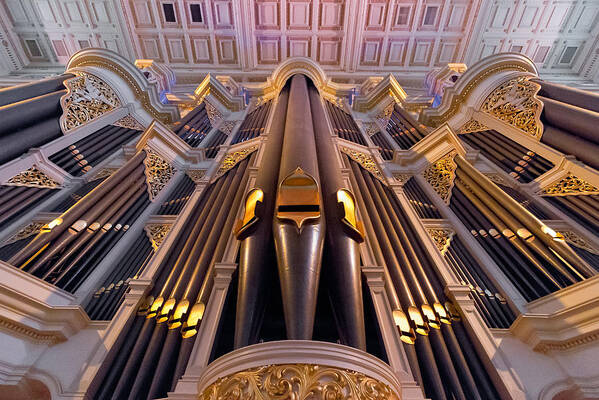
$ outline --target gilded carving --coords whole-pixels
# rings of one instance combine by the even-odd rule
[[[189,177],[194,183],[199,184],[206,173],[206,170],[187,170],[186,173]]]
[[[450,245],[451,239],[455,233],[452,229],[438,228],[432,228],[427,230],[429,234],[439,251],[444,255]]]
[[[264,400],[271,399],[290,399],[305,400],[328,399],[400,400],[389,386],[375,379],[358,372],[334,367],[306,364],[284,364],[282,365],[272,365],[254,368],[239,372],[219,379],[205,389],[199,397],[201,400],[244,399]]]
[[[103,168],[96,174],[94,176],[91,180],[97,180],[97,179],[109,177],[117,171],[118,171],[119,168]]]
[[[166,185],[176,171],[175,168],[156,153],[148,149],[146,151],[146,156],[144,160],[146,180],[148,187],[148,191],[150,196],[150,200],[154,200],[155,198]]]
[[[345,147],[341,147],[340,149],[343,153],[347,154],[350,158],[360,164],[364,169],[368,171],[378,179],[386,185],[382,171],[378,167],[375,161],[371,156],[361,152]]]
[[[75,77],[64,82],[68,90],[67,94],[61,98],[60,102],[63,110],[63,114],[60,118],[60,125],[64,134],[95,119],[121,105],[120,101],[118,97],[111,87],[98,77],[87,73],[77,72]]]
[[[7,245],[21,240],[34,235],[37,235],[40,231],[46,224],[39,222],[30,223],[8,239],[3,245]]]
[[[424,171],[423,175],[426,180],[446,203],[449,204],[452,189],[454,184],[455,172],[457,165],[454,160],[455,155],[458,154],[453,150],[432,164]]]
[[[376,117],[376,118],[381,124],[381,126],[386,127],[391,117],[395,104],[394,102],[390,102]]]
[[[375,134],[380,131],[380,130],[377,124],[375,123],[363,123],[363,127],[365,132],[368,136],[371,136]]]
[[[572,231],[561,231],[560,233],[563,235],[566,242],[579,248],[589,252],[595,254],[599,255],[599,251],[593,247],[584,239]]]
[[[154,250],[157,250],[169,232],[172,226],[171,224],[146,224],[145,229],[146,233],[151,243]]]
[[[229,170],[231,169],[250,154],[258,149],[257,145],[243,149],[239,151],[233,152],[228,154],[224,157],[218,170],[216,174],[216,178],[217,178],[223,175]]]
[[[586,195],[599,194],[599,189],[584,180],[573,175],[569,173],[569,175],[557,182],[541,190],[541,195],[552,196],[577,195]]]
[[[497,173],[487,173],[485,174],[484,174],[488,179],[497,184],[510,187],[514,187],[513,186],[510,182],[506,181],[502,175]]]
[[[204,100],[206,111],[212,127],[216,127],[222,120],[222,115],[216,108],[216,107],[206,100]]]
[[[486,99],[481,107],[481,111],[491,115],[515,127],[536,138],[540,138],[543,131],[542,124],[539,120],[543,105],[536,95],[541,86],[530,81],[528,77],[519,77],[505,82],[497,87]]]
[[[113,125],[126,128],[138,130],[142,131],[145,130],[144,126],[135,119],[132,115],[128,114],[128,115],[120,119],[112,124]]]
[[[37,169],[35,165],[27,170],[16,175],[11,178],[7,181],[7,184],[17,186],[23,186],[45,188],[57,188],[60,186],[58,182],[49,177],[43,172]]]
[[[403,186],[412,176],[413,175],[408,174],[396,173],[391,174],[393,175],[394,180]]]
[[[474,119],[471,119],[463,125],[459,130],[459,134],[462,134],[478,132],[484,131],[489,129],[487,126]]]

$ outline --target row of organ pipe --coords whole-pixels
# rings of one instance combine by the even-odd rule
[[[442,217],[437,208],[432,201],[424,191],[422,187],[418,183],[415,178],[410,178],[404,185],[404,192],[409,202],[416,212],[419,218],[424,219],[441,219]]]
[[[393,155],[394,151],[392,146],[388,139],[382,132],[379,131],[371,136],[371,138],[374,144],[379,147],[379,151],[383,159],[388,161],[393,159]]]
[[[360,130],[351,115],[346,112],[340,107],[330,101],[325,101],[326,107],[329,113],[329,118],[333,127],[334,133],[341,138],[361,145],[366,145],[366,142],[361,133]]]
[[[272,99],[265,102],[259,105],[250,112],[248,114],[240,126],[231,144],[241,143],[259,136],[263,133],[269,116],[272,103]]]
[[[394,105],[394,108],[390,116],[390,118],[386,127],[387,132],[402,150],[407,150],[424,138],[428,133],[427,128],[423,125],[414,120],[412,116],[404,109],[398,105]]]
[[[198,147],[209,133],[212,129],[212,127],[204,101],[200,104],[182,118],[181,120],[174,123],[172,128],[175,134],[192,147]]]
[[[185,174],[161,205],[157,213],[159,215],[178,215],[191,196],[195,188],[195,182]]]
[[[51,188],[46,188],[23,186],[0,185],[0,224],[7,225],[14,221],[22,215],[33,209],[44,200],[57,191],[57,189]]]
[[[217,130],[213,136],[207,140],[205,147],[205,155],[207,159],[215,158],[221,146],[225,143],[228,137],[226,134],[219,130]]]
[[[568,195],[564,196],[544,196],[543,199],[546,200],[573,220],[594,234],[599,236],[599,195]]]

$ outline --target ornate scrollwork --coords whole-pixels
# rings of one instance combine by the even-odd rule
[[[413,175],[408,174],[396,173],[391,174],[393,175],[394,180],[403,186],[412,176]]]
[[[375,118],[381,123],[381,126],[386,127],[391,117],[395,104],[396,103],[392,102],[386,106],[379,114],[377,114]]]
[[[375,134],[380,131],[380,130],[377,124],[375,123],[367,123],[367,122],[363,124],[363,125],[365,133],[369,136],[371,136]]]
[[[156,153],[152,150],[146,149],[146,156],[144,160],[146,180],[148,186],[148,190],[150,198],[153,201],[160,192],[166,185],[176,171],[177,170]]]
[[[145,229],[146,233],[151,243],[154,250],[157,250],[169,232],[172,226],[171,224],[146,224]]]
[[[206,174],[206,170],[201,170],[197,169],[199,170],[187,170],[186,173],[189,177],[195,184],[199,184],[205,175]]]
[[[560,233],[563,235],[566,242],[579,248],[589,252],[595,254],[599,255],[599,251],[592,246],[584,239],[572,231],[561,231]]]
[[[455,233],[453,230],[444,228],[431,228],[426,230],[443,256],[449,247],[452,238]]]
[[[478,132],[484,131],[489,129],[487,126],[474,119],[471,119],[463,125],[459,130],[459,134],[462,134]]]
[[[485,173],[484,175],[490,180],[495,183],[501,185],[510,187],[514,187],[513,186],[510,182],[506,181],[502,175],[497,173]]]
[[[37,235],[40,231],[46,224],[41,222],[35,222],[29,224],[16,233],[7,240],[3,245],[7,245],[18,241],[34,235]]]
[[[543,130],[540,116],[543,105],[536,95],[540,88],[540,85],[530,81],[528,77],[519,77],[505,82],[497,87],[486,99],[481,107],[481,111],[491,115],[517,128],[538,139],[542,134]]]
[[[340,147],[341,151],[346,154],[353,160],[360,164],[364,169],[368,171],[374,176],[386,185],[382,171],[378,167],[375,161],[371,156],[361,152],[345,147]]]
[[[424,171],[423,175],[426,180],[446,203],[449,204],[450,199],[455,177],[455,172],[457,165],[454,160],[455,155],[458,153],[454,150],[444,156],[432,164]]]
[[[216,127],[222,120],[223,119],[222,114],[217,110],[218,109],[205,99],[204,98],[204,102],[208,118],[209,119],[212,126],[212,127]]]
[[[581,195],[588,195],[599,194],[599,189],[584,180],[573,175],[569,173],[569,175],[557,182],[541,190],[541,194],[547,196]]]
[[[223,123],[219,126],[219,130],[224,133],[228,135],[232,134],[231,133],[238,121],[223,121]]]
[[[358,372],[340,368],[307,364],[284,364],[282,365],[272,365],[254,368],[239,372],[219,379],[203,391],[199,398],[203,400],[238,399],[252,399],[256,400],[277,399],[297,399],[305,400],[328,399],[351,399],[378,400],[382,399],[399,400],[397,394],[387,385],[375,379]]]
[[[255,145],[238,151],[227,154],[223,159],[219,168],[216,174],[215,179],[225,174],[226,172],[234,167],[241,161],[259,148]]]
[[[144,131],[145,130],[144,126],[135,119],[132,115],[128,114],[128,115],[118,120],[111,125],[132,129]]]
[[[64,134],[120,106],[121,103],[118,97],[111,87],[98,77],[87,73],[77,72],[77,76],[64,82],[68,90],[67,94],[61,98],[61,105],[63,110],[63,114],[60,118],[60,125]]]
[[[108,168],[103,168],[96,174],[95,174],[91,180],[97,180],[97,179],[109,177],[117,171],[118,171],[119,168],[110,168],[106,167]]]
[[[14,176],[7,181],[7,184],[15,186],[24,186],[44,188],[57,188],[61,185],[51,178],[47,176],[43,171],[38,170],[36,166],[32,166],[31,168]]]

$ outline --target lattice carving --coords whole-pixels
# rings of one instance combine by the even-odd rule
[[[144,160],[146,180],[148,186],[148,190],[150,198],[153,201],[175,173],[176,169],[156,153],[154,151],[147,149],[146,152],[146,156]]]
[[[216,177],[217,178],[225,174],[226,172],[234,167],[241,161],[259,148],[255,145],[238,151],[227,154],[223,159],[219,168],[217,172]]]
[[[21,240],[34,235],[37,235],[40,231],[46,224],[39,222],[30,223],[8,239],[3,245],[7,245]]]
[[[119,168],[103,168],[96,174],[94,176],[91,180],[96,180],[102,178],[109,177],[117,171],[118,171]]]
[[[243,371],[221,378],[206,388],[199,397],[201,400],[242,399],[264,400],[269,399],[300,399],[305,400],[330,399],[399,400],[397,396],[389,386],[377,380],[355,371],[333,367],[308,364],[284,364],[282,365],[271,365],[254,368]]]
[[[599,251],[592,246],[584,239],[572,231],[563,231],[559,233],[561,233],[564,237],[567,243],[568,243],[591,253],[599,255]]]
[[[199,184],[206,173],[206,170],[187,170],[186,172],[189,177],[194,183]]]
[[[172,224],[146,224],[145,229],[146,233],[151,243],[154,250],[157,250],[166,237],[172,227]]]
[[[444,255],[450,245],[451,239],[455,233],[452,229],[438,228],[431,228],[426,230],[427,231],[438,249]]]
[[[365,133],[369,136],[371,136],[375,134],[380,131],[380,130],[377,124],[375,123],[364,123],[363,125]]]
[[[588,195],[599,194],[599,189],[584,180],[573,175],[569,173],[569,175],[557,182],[541,190],[541,194],[547,196],[583,195]]]
[[[32,166],[31,168],[14,176],[7,181],[7,185],[18,186],[23,186],[43,188],[57,188],[61,185],[53,179],[48,176],[43,172],[38,170],[36,166]]]
[[[376,161],[370,155],[345,147],[340,147],[341,151],[349,156],[353,160],[360,164],[364,169],[368,171],[374,176],[386,185],[382,172],[377,165]]]
[[[208,117],[212,126],[212,127],[216,127],[222,120],[223,119],[222,114],[218,111],[216,107],[214,106],[209,102],[205,100],[204,101],[204,102],[207,114]]]
[[[538,139],[541,137],[543,130],[540,116],[543,105],[536,95],[540,88],[540,85],[530,81],[528,77],[519,77],[505,82],[497,87],[486,99],[481,107],[481,111],[491,115]]]
[[[112,124],[113,125],[126,128],[138,130],[142,131],[145,130],[145,127],[135,119],[132,115],[128,114],[128,115],[120,119]]]
[[[67,94],[61,98],[61,105],[63,110],[63,114],[60,118],[60,123],[63,133],[66,133],[89,122],[94,119],[120,106],[121,103],[118,97],[111,87],[98,77],[86,73],[78,72],[76,77],[65,81],[65,85],[68,90]]]
[[[377,114],[376,118],[381,124],[381,126],[386,127],[391,117],[395,104],[396,103],[392,102],[386,106],[379,114]]]
[[[463,125],[459,130],[459,134],[462,134],[478,132],[489,130],[489,128],[485,125],[476,120],[472,119],[471,119]]]
[[[423,175],[426,180],[446,203],[449,204],[452,189],[454,184],[455,172],[457,165],[454,160],[455,155],[458,154],[453,150],[432,164],[424,171]]]
[[[394,180],[403,186],[412,176],[413,175],[408,174],[396,173],[391,174],[393,175]]]

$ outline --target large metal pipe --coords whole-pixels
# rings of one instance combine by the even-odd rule
[[[58,137],[62,134],[59,122],[58,117],[52,117],[48,119],[40,121],[35,124],[20,130],[7,134],[0,138],[0,164],[7,162],[32,148],[40,146]]]
[[[0,107],[10,104],[64,89],[65,87],[63,83],[66,80],[74,77],[74,75],[69,73],[65,73],[60,75],[37,81],[30,83],[23,84],[6,88],[0,89]]]
[[[54,116],[59,116],[61,112],[60,99],[67,91],[63,90],[46,94],[11,104],[0,108],[0,120],[2,120],[0,127],[0,137],[19,128],[31,125],[38,121],[44,120]]]
[[[596,93],[542,80],[540,79],[531,80],[537,83],[541,86],[541,90],[538,92],[538,96],[541,96],[572,105],[597,112],[599,112],[599,95]]]

